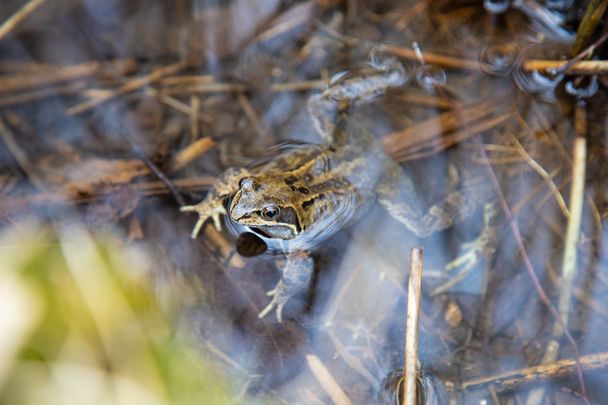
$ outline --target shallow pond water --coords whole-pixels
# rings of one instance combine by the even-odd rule
[[[393,400],[403,364],[410,248],[424,247],[419,357],[425,388],[433,391],[434,403],[601,403],[606,395],[608,261],[606,251],[608,120],[606,45],[601,42],[590,58],[565,64],[607,30],[604,18],[582,46],[575,44],[587,1],[250,1],[41,1],[0,40],[0,219],[3,229],[14,232],[35,220],[42,228],[55,228],[65,244],[65,225],[82,224],[91,235],[114,235],[113,248],[140,251],[145,274],[153,282],[159,311],[169,314],[176,341],[187,335],[237,403],[373,403]],[[313,248],[314,272],[308,286],[289,299],[280,324],[272,313],[259,320],[284,263],[284,242],[271,249],[257,236],[225,223],[220,233],[208,223],[195,241],[189,238],[196,216],[178,212],[181,205],[198,203],[224,169],[277,159],[275,145],[323,144],[306,104],[312,95],[367,75],[381,55],[400,62],[407,78],[374,96],[358,98],[349,111],[349,122],[366,131],[412,181],[415,196],[426,209],[442,201],[450,191],[460,190],[452,224],[419,237],[376,203]],[[11,0],[0,3],[0,22],[15,14],[24,2]],[[528,369],[543,362],[561,369],[561,374]],[[4,391],[0,398],[26,398],[25,391]],[[399,185],[404,206],[414,204]],[[487,245],[471,243],[483,233]],[[77,355],[61,361],[81,362]]]

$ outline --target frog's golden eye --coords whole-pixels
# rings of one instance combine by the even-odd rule
[[[262,209],[261,213],[264,218],[269,219],[273,219],[277,217],[279,213],[280,209],[279,207],[275,206],[267,206]]]

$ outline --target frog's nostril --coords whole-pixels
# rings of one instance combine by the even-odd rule
[[[244,177],[239,180],[239,188],[246,190],[252,190],[254,186],[254,182],[253,177]]]

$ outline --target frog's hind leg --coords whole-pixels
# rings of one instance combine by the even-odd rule
[[[385,177],[378,186],[378,201],[388,213],[420,237],[425,237],[437,231],[447,228],[469,216],[474,212],[480,204],[480,200],[489,201],[488,196],[491,192],[488,181],[480,181],[479,176],[472,178],[470,173],[460,180],[456,174],[452,174],[451,188],[441,202],[432,206],[425,212],[422,207],[413,184],[411,180],[396,163],[391,162],[386,172]],[[495,202],[486,202],[484,206],[483,228],[478,237],[472,241],[463,244],[461,248],[462,253],[456,258],[446,265],[445,270],[457,273],[452,279],[443,285],[436,288],[433,293],[438,294],[446,291],[466,277],[482,257],[490,257],[495,250],[497,242],[496,225],[495,220],[497,211]]]
[[[351,107],[355,105],[369,102],[378,96],[385,93],[388,88],[400,86],[407,81],[407,75],[402,64],[394,57],[386,56],[381,59],[374,57],[368,67],[359,71],[346,72],[334,78],[327,89],[320,93],[310,97],[307,106],[316,130],[326,143],[335,144],[345,144],[348,140],[345,123],[345,119]]]
[[[437,231],[445,229],[473,213],[478,205],[477,193],[470,193],[467,189],[470,185],[458,184],[458,175],[451,171],[451,182],[450,189],[440,202],[433,205],[425,212],[418,197],[418,193],[411,179],[396,162],[387,163],[383,177],[377,187],[378,201],[383,208],[394,218],[420,237],[426,237]]]

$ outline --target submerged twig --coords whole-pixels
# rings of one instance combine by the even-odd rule
[[[178,170],[186,166],[193,161],[208,151],[216,145],[216,142],[212,139],[208,137],[204,137],[199,139],[177,153],[173,159],[171,167],[171,170]]]
[[[197,116],[199,121],[203,124],[208,124],[212,122],[212,118],[209,116],[199,111],[199,113],[195,114],[191,106],[180,101],[153,88],[148,88],[145,93],[155,97],[168,106],[191,117],[195,115]]]
[[[28,90],[37,87],[52,85],[107,73],[111,75],[121,75],[131,71],[135,68],[135,62],[132,58],[107,62],[88,62],[80,64],[48,69],[42,74],[39,72],[30,72],[11,75],[7,75],[0,77],[0,94],[6,94],[14,92]]]
[[[190,123],[191,137],[190,135],[191,142],[195,142],[199,137],[200,131],[201,133],[200,126],[200,119],[201,97],[198,95],[192,95],[190,98],[191,101],[190,104],[192,110],[192,114],[190,116]]]
[[[575,111],[575,124],[576,138],[573,146],[574,150],[573,155],[572,178],[570,194],[569,211],[571,214],[569,218],[566,235],[565,246],[562,268],[562,286],[560,294],[560,311],[565,320],[568,321],[569,308],[572,292],[572,284],[576,266],[576,247],[580,235],[582,214],[584,202],[584,193],[586,165],[586,119],[585,106],[579,105]]]
[[[391,44],[383,44],[373,43],[354,37],[347,36],[319,23],[320,27],[325,33],[346,44],[354,47],[366,44],[373,46],[380,46],[384,52],[396,56],[416,62],[418,62],[419,58],[415,50]],[[426,52],[422,53],[425,62],[431,65],[435,65],[440,67],[476,71],[487,71],[488,66],[475,60],[469,60],[451,56]]]
[[[388,155],[395,160],[400,161],[410,160],[424,156],[428,156],[473,136],[497,126],[511,118],[511,112],[506,112],[496,117],[490,117],[498,108],[490,103],[477,104],[451,110],[385,136],[382,140],[384,148]]]
[[[511,371],[491,376],[476,378],[463,382],[459,388],[467,390],[485,387],[491,383],[499,393],[516,389],[524,385],[530,384],[566,376],[576,372],[577,368],[577,359],[563,359],[558,361],[520,369]],[[579,357],[580,365],[583,370],[588,371],[608,368],[608,352]]]
[[[66,114],[72,116],[88,111],[105,103],[117,97],[139,89],[154,82],[164,76],[176,73],[184,67],[183,62],[178,62],[167,66],[156,69],[147,75],[133,79],[117,89],[113,91],[103,94],[96,98],[91,99],[67,109]]]
[[[0,26],[0,41],[16,28],[16,26],[20,23],[33,12],[46,2],[46,0],[31,0],[27,3]]]
[[[417,363],[418,341],[418,329],[420,306],[423,248],[412,248],[410,254],[410,270],[408,286],[407,312],[406,325],[405,352],[405,371],[403,388],[404,390],[404,404],[409,405],[413,405],[417,404],[417,390],[418,370]]]
[[[17,94],[0,97],[0,106],[4,106],[25,104],[37,101],[48,97],[57,96],[71,95],[83,90],[86,84],[84,80],[80,81],[77,81],[73,83],[33,90]]]
[[[559,74],[567,72],[571,69],[571,67],[584,58],[590,58],[597,47],[599,46],[608,39],[608,31],[592,44],[572,58],[561,68],[550,72],[550,73],[555,74]],[[606,62],[605,60],[600,62]]]
[[[577,55],[580,51],[587,43],[593,34],[608,6],[608,0],[591,0],[587,5],[583,18],[579,25],[576,36],[575,42],[570,53],[573,55]]]
[[[572,335],[563,321],[558,311],[549,299],[534,269],[526,250],[521,233],[511,210],[505,198],[495,173],[488,164],[487,172],[497,194],[500,205],[506,220],[513,234],[520,254],[523,260],[526,269],[531,279],[537,294],[541,301],[545,304],[556,321],[561,326],[568,341],[571,346],[577,360],[577,372],[583,397],[585,397],[586,390],[582,373],[582,369],[578,360],[580,357],[578,347]],[[480,152],[483,158],[487,160],[484,148],[480,148]]]
[[[330,372],[316,355],[312,354],[307,354],[306,358],[309,368],[317,381],[321,386],[325,392],[331,399],[334,404],[339,405],[349,405],[353,403],[351,401],[339,385]]]
[[[544,73],[548,73],[552,74],[556,72],[568,74],[587,75],[597,75],[608,74],[608,61],[604,60],[595,60],[579,61],[572,64],[568,65],[569,62],[553,60],[536,60],[532,59],[524,62],[521,68],[526,71],[538,71]]]
[[[26,174],[33,185],[40,190],[44,190],[44,183],[38,176],[34,167],[23,150],[17,142],[13,134],[3,121],[2,117],[0,117],[0,138],[3,142],[17,163]]]
[[[570,214],[567,228],[565,241],[559,302],[560,321],[555,324],[553,330],[553,339],[548,343],[541,363],[554,362],[559,353],[560,345],[559,341],[563,334],[569,318],[571,300],[573,292],[572,288],[576,265],[576,255],[577,243],[579,239],[584,198],[584,191],[586,156],[586,114],[583,106],[579,105],[575,111],[575,127],[576,137],[574,144],[569,210]],[[537,405],[542,403],[545,389],[541,387],[531,392],[526,403],[528,405]]]

